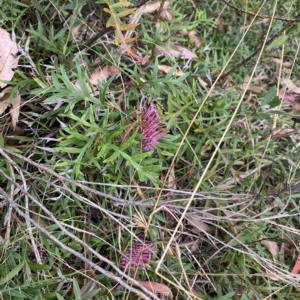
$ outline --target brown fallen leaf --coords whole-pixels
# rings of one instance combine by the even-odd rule
[[[155,2],[150,4],[146,4],[140,8],[140,13],[138,14],[151,13],[157,11],[159,11],[159,15],[158,17],[162,20],[170,20],[174,17],[173,16],[171,12],[171,8],[170,3],[166,1],[167,2],[161,3],[163,2]]]
[[[80,24],[75,27],[74,26],[71,30],[71,33],[74,39],[79,35],[80,30],[82,26],[87,26],[83,23],[80,23]]]
[[[283,128],[277,128],[273,130],[268,134],[263,136],[257,141],[260,142],[270,137],[273,139],[287,137],[292,135],[295,134],[296,130],[295,129]]]
[[[10,112],[10,113],[12,120],[12,125],[14,131],[15,129],[19,118],[20,110],[21,98],[19,94],[19,92],[16,97],[12,99],[11,105],[12,105]]]
[[[168,46],[169,45],[165,44],[156,47],[155,50],[158,54],[169,55],[174,58],[181,57],[179,58],[186,59],[190,59],[197,58],[197,55],[188,49],[182,46],[177,44]]]
[[[194,43],[196,47],[200,47],[201,45],[201,41],[196,32],[197,31],[191,30],[188,34],[189,39]]]
[[[260,86],[257,86],[249,84],[245,82],[245,83],[238,85],[242,90],[246,90],[247,88],[247,90],[257,94],[261,93],[266,91],[266,89]]]
[[[161,2],[155,2],[153,3],[144,5],[142,8],[142,13],[151,13],[158,10],[161,6]],[[169,2],[164,2],[162,8],[160,9],[165,10],[166,10],[170,8]]]
[[[97,69],[93,71],[90,77],[90,81],[92,85],[97,85],[99,80],[100,83],[105,81],[105,80],[111,76],[121,73],[119,68],[118,68],[114,66],[106,66],[101,69]]]
[[[180,57],[184,59],[190,59],[197,58],[197,55],[188,49],[180,45],[175,45],[174,49],[170,47],[168,51],[168,53],[172,56],[176,58],[176,57]]]
[[[151,281],[147,281],[135,280],[138,282],[144,287],[150,291],[156,293],[156,294],[160,294],[165,296],[171,299],[173,299],[173,295],[171,290],[170,289],[170,288],[163,284],[158,283]]]
[[[171,69],[172,68],[171,66],[163,65],[158,65],[158,69],[161,71],[162,71],[167,74]],[[180,76],[184,75],[184,72],[183,72],[179,70],[174,70],[176,71],[172,74],[176,76]]]
[[[279,252],[279,248],[277,243],[275,241],[267,240],[263,240],[262,239],[261,244],[266,247],[273,257],[273,258],[277,258]]]
[[[164,5],[160,12],[159,13],[159,19],[169,21],[173,19],[173,15],[169,6],[168,5]]]
[[[292,63],[290,62],[283,62],[282,59],[276,58],[271,58],[270,60],[274,62],[276,64],[281,65],[287,67],[291,67],[292,65]]]
[[[5,30],[1,28],[0,29],[0,82],[0,88],[4,88],[7,84],[1,81],[10,81],[13,77],[15,72],[13,69],[17,67],[18,62],[18,58],[17,58],[13,55],[16,55],[18,51],[17,43],[12,41],[10,37],[10,34]]]
[[[9,105],[9,96],[5,97],[3,97],[0,102],[0,115],[2,115]]]
[[[242,90],[248,89],[246,90],[251,91],[255,93],[261,93],[266,91],[265,88],[262,87],[261,81],[269,78],[266,75],[254,77],[252,78],[250,83],[249,84],[250,78],[251,77],[247,75],[242,84],[238,85]],[[261,86],[254,85],[254,83],[259,83],[260,85]]]
[[[195,216],[189,216],[187,219],[188,223],[194,227],[194,231],[193,229],[192,231],[197,234],[202,233],[203,233],[203,231],[208,233],[212,233],[213,231],[211,227],[202,221],[199,217]]]
[[[12,98],[11,103],[10,100],[10,96],[9,94],[5,94],[0,101],[0,115],[2,115],[8,107],[9,106],[11,105],[10,114],[12,119],[12,123],[13,131],[14,129],[15,131],[18,120],[20,111],[21,98],[19,94],[19,92],[16,97]],[[10,89],[6,89],[7,91],[12,88],[8,88]]]
[[[90,83],[94,86],[97,86],[98,82],[103,82],[113,75],[119,74],[121,73],[120,69],[114,66],[104,66],[103,68],[99,69],[95,69],[91,74],[89,78]],[[81,88],[78,80],[74,84],[73,83],[74,87],[77,91],[81,91]],[[87,85],[88,90],[91,91],[90,87]]]
[[[192,43],[194,43],[196,47],[200,47],[201,45],[201,41],[195,30],[190,30],[184,29],[182,32],[182,33],[184,36],[188,36],[188,37]]]
[[[292,104],[292,105],[299,104],[297,100],[296,94],[291,93],[287,92],[288,91],[284,88],[282,88],[281,90],[280,88],[279,94],[279,98],[286,102],[288,102]]]
[[[280,82],[283,84],[284,84],[289,93],[291,93],[300,94],[300,87],[297,87],[297,85],[295,85],[291,79],[284,79]]]
[[[171,12],[170,11],[171,8],[168,2],[163,2],[165,3],[159,2],[155,2],[150,4],[146,4],[138,8],[131,17],[128,26],[132,25],[132,26],[137,24],[144,13],[152,13],[152,12],[160,10],[159,12],[159,16],[158,17],[163,20],[165,19],[169,20],[173,18],[173,16]],[[126,40],[130,40],[134,32],[133,30],[127,30],[124,35],[124,39]],[[147,56],[142,59],[142,64],[144,64],[148,61],[149,57]]]

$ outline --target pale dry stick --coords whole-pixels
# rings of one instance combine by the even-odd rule
[[[286,269],[281,268],[283,267],[281,263],[275,264],[273,260],[267,259],[258,255],[257,253],[251,250],[248,246],[248,245],[242,243],[238,238],[228,231],[224,232],[233,239],[230,240],[225,242],[221,240],[219,240],[215,237],[214,236],[207,233],[206,234],[207,237],[210,237],[211,240],[217,242],[222,245],[207,261],[208,262],[216,256],[224,249],[230,249],[246,256],[250,256],[251,258],[252,259],[262,267],[269,271],[271,273],[275,273],[280,275],[283,279],[285,275],[286,276],[289,276],[289,271],[286,267]],[[232,241],[235,241],[242,245],[245,250],[238,248],[234,247],[230,245]],[[211,276],[217,276],[217,274],[211,274]]]
[[[218,292],[216,287],[215,285],[210,278],[205,272],[202,266],[191,251],[190,250],[187,246],[186,249],[190,254],[192,258],[193,258],[197,265],[198,265],[199,269],[201,269],[204,275],[204,277],[206,277],[208,281],[211,285],[216,293]]]
[[[277,220],[281,218],[294,217],[296,217],[300,215],[300,213],[291,214],[289,213],[282,214],[278,214],[271,216],[260,218],[258,219],[255,214],[255,216],[251,218],[232,218],[224,216],[220,216],[210,215],[209,213],[209,217],[206,216],[207,212],[200,211],[195,210],[195,212],[191,213],[194,217],[196,212],[197,216],[202,215],[201,220],[206,222],[217,221],[222,221],[241,222],[253,222],[262,221]],[[217,225],[213,223],[210,225],[215,226]],[[191,214],[189,213],[188,212],[187,217]]]
[[[281,229],[284,231],[286,231],[299,236],[300,238],[300,230],[293,227],[288,227],[284,225],[280,224],[275,223],[277,222],[270,221],[269,223],[272,225]],[[296,250],[300,251],[300,247]],[[298,215],[299,217],[299,214]]]
[[[127,203],[129,201],[98,191],[97,191],[78,182],[58,174],[49,167],[45,165],[37,163],[30,159],[12,151],[6,148],[0,147],[0,153],[4,156],[11,161],[7,155],[6,153],[19,158],[28,163],[36,167],[37,169],[42,170],[48,173],[63,182],[67,182],[76,186],[82,189],[97,195],[108,199],[114,201],[123,203]]]
[[[221,145],[240,107],[247,90],[254,75],[255,70],[257,67],[258,63],[263,51],[266,40],[265,39],[257,61],[254,68],[246,87],[236,108],[222,136],[213,153],[196,186],[176,227],[173,234],[170,239],[162,256],[156,268],[155,273],[157,274],[171,284],[173,284],[167,278],[158,272],[161,265],[169,249],[178,229],[182,223],[186,213],[192,202],[195,196],[197,191],[203,182],[204,178],[207,173],[212,162],[218,152]],[[204,104],[213,90],[220,77],[221,77],[236,51],[234,51],[230,57],[215,81],[209,90],[207,94],[191,122],[175,154],[171,164],[170,170],[173,166],[180,150],[186,138],[189,131],[201,110]],[[256,18],[254,17],[251,21],[250,25],[245,32],[242,37],[236,48],[236,50],[240,46],[244,39],[254,22]],[[260,7],[257,13],[259,13],[266,1],[265,0]],[[149,218],[149,222],[151,223],[152,213]],[[169,170],[166,177],[168,179]],[[269,25],[269,32],[271,27]]]
[[[278,20],[292,22],[296,22],[300,20],[297,18],[290,18],[292,19],[277,17],[276,16],[272,14],[273,15],[257,15],[256,13],[242,9],[242,8],[237,7],[230,3],[230,0],[222,0],[225,4],[241,13],[243,13],[260,18],[265,19],[267,18],[272,19]]]
[[[133,284],[138,286],[147,294],[151,296],[155,299],[159,300],[159,298],[154,294],[143,287],[140,284],[116,267],[116,265],[108,259],[104,257],[97,252],[88,245],[78,238],[73,234],[66,230],[66,228],[60,224],[54,216],[47,208],[42,205],[22,188],[18,183],[14,181],[15,186],[25,193],[27,193],[27,196],[35,203],[40,206],[40,207],[60,229],[62,233],[70,237],[75,241],[85,247],[99,259],[107,263],[121,275],[125,277],[129,281]],[[44,233],[56,243],[60,246],[64,245],[63,249],[71,249],[70,253],[74,254],[78,258],[82,259],[83,262],[88,263],[93,267],[95,265],[86,258],[79,253],[66,246],[58,240],[48,232],[39,224],[29,217],[19,209],[17,204],[6,194],[4,190],[0,188],[0,191],[5,199],[5,200],[9,200],[9,204],[13,204],[14,209],[21,213],[20,215],[31,222],[35,227]],[[122,282],[121,278],[114,275],[110,273],[99,267],[98,272],[100,269],[105,272],[99,271],[103,274],[116,281],[125,287],[125,283],[120,283]],[[0,153],[7,159],[9,163],[17,167],[17,165],[8,157],[6,153],[2,151],[4,149],[0,148]],[[7,178],[6,174],[0,170],[1,173]],[[147,297],[143,299],[151,299]],[[78,197],[80,195],[75,195]],[[11,177],[11,181],[13,181]],[[89,204],[93,204],[92,202]],[[79,254],[80,256],[76,255]],[[84,259],[81,258],[84,257]]]
[[[21,54],[22,55],[27,59],[31,67],[35,74],[39,74],[39,72],[37,70],[36,66],[31,57],[29,54],[29,47],[30,39],[29,36],[27,40],[26,40],[24,50],[21,46],[19,42],[18,46],[18,50]]]
[[[117,219],[112,216],[111,212],[101,208],[97,204],[92,202],[84,197],[65,187],[65,188],[71,195],[75,197],[79,200],[93,207],[98,209],[108,216],[110,218],[120,225],[122,228],[135,237],[138,241],[143,242],[136,235],[132,233],[132,231],[125,226],[124,225],[121,221]],[[46,215],[49,215],[49,220],[53,220],[59,227],[59,225],[57,221],[49,211],[45,207],[29,194],[28,194],[27,190],[23,189],[23,187],[18,184],[14,179],[10,177],[6,174],[0,169],[0,174],[1,174],[10,182],[14,183],[20,190],[24,194],[42,209]],[[12,165],[17,169],[19,169],[19,168],[16,163],[15,163],[7,156],[5,156],[8,162]],[[70,226],[72,230],[76,230],[88,234],[92,234],[86,231],[82,231],[78,228],[74,228]],[[59,187],[55,185],[50,182],[50,185],[52,185],[59,190]],[[81,244],[85,247],[85,243]],[[70,227],[66,225],[65,223],[65,227]],[[99,236],[98,239],[102,240]],[[64,196],[68,197],[67,195]],[[20,172],[22,172],[21,169]]]
[[[84,243],[78,238],[73,234],[67,231],[53,216],[50,211],[47,212],[50,217],[52,215],[53,221],[57,224],[60,229],[62,233],[70,237],[76,242],[84,246],[95,255],[99,259],[104,261],[117,271],[120,275],[126,278],[130,283],[135,285],[141,288],[145,294],[142,294],[140,291],[126,283],[125,283],[123,279],[106,270],[102,268],[97,265],[80,253],[67,246],[54,236],[48,232],[48,231],[22,211],[10,196],[0,187],[0,192],[6,201],[12,206],[19,216],[23,217],[27,221],[31,223],[35,227],[46,236],[64,250],[72,254],[79,259],[85,263],[89,265],[107,277],[117,282],[128,290],[132,292],[146,300],[150,300],[154,299],[156,300],[160,300],[160,298],[142,286],[135,280],[124,273],[118,268],[109,260],[98,253],[89,246]],[[151,296],[151,298],[145,295]]]
[[[191,289],[190,284],[182,262],[181,253],[182,255],[180,248],[178,244],[176,242],[176,245],[175,245],[178,261],[181,268],[181,273],[184,277],[184,280],[186,284],[189,288],[190,291]]]
[[[32,228],[30,223],[26,218],[25,222],[26,222],[27,229],[31,242],[35,256],[37,260],[37,263],[41,264],[42,262],[40,255],[35,242],[33,235]],[[24,189],[26,192],[24,193],[25,201],[25,213],[29,219],[30,217],[29,212],[29,208],[28,197],[26,180],[25,179],[22,171],[19,167],[18,170],[17,170],[20,175],[21,176]],[[10,166],[11,168],[11,165]]]
[[[240,274],[236,273],[226,273],[226,277],[235,277],[239,276],[246,277],[256,277],[261,278],[265,280],[268,276],[268,273],[257,273],[247,274],[244,272]],[[299,287],[299,281],[295,280],[297,277],[289,275],[280,275],[280,277],[276,274],[278,280],[280,280],[291,283],[290,279],[294,279],[294,285],[292,286]],[[205,272],[207,273],[194,272],[194,274],[203,276],[205,275],[219,277],[224,277],[224,274],[222,273],[211,273]],[[273,275],[271,274],[269,274],[269,275]]]
[[[11,207],[10,203],[7,203],[8,207],[8,209],[5,220],[6,230],[4,241],[4,245],[7,247],[10,241],[11,223],[12,209],[12,205]],[[10,192],[11,196],[9,197],[13,198],[15,187],[14,183],[11,183],[11,187],[10,185],[11,190]],[[9,165],[10,171],[11,173],[11,177],[12,175],[14,179],[14,175],[13,170],[11,165]]]
[[[54,171],[49,167],[45,165],[37,163],[30,159],[24,156],[14,152],[6,148],[0,148],[0,153],[9,159],[6,153],[19,158],[24,161],[31,165],[35,166],[37,169],[42,170],[48,173],[54,177],[62,181],[63,182],[67,182],[76,186],[86,191],[91,193],[108,199],[114,202],[122,204],[127,204],[140,206],[145,207],[153,207],[155,204],[143,203],[138,203],[135,201],[131,201],[117,197],[98,191],[87,186],[83,183],[90,183],[83,181],[76,181],[60,175]],[[203,194],[205,193],[196,193],[195,195],[205,199],[224,200],[223,198],[209,196],[209,193]],[[172,191],[175,193],[190,195],[191,192],[175,190],[165,189],[161,189],[164,191]],[[156,206],[162,206],[166,203],[160,203],[159,205],[156,201]],[[186,201],[186,199],[180,199],[176,201]],[[68,191],[72,191],[66,187],[63,187]],[[91,183],[97,185],[103,185],[98,183]],[[240,201],[240,196],[236,200],[236,201]],[[15,163],[11,159],[10,160],[11,163]],[[149,187],[142,187],[146,189],[149,189]],[[111,184],[102,184],[108,186]],[[31,176],[29,172],[28,175]],[[124,187],[123,185],[119,187]],[[39,180],[43,180],[42,178]],[[131,186],[136,187],[137,186]]]
[[[262,164],[258,166],[259,167],[253,169],[250,171],[249,171],[245,174],[240,174],[241,179],[244,179],[255,173],[256,173],[256,172],[261,170],[261,168],[268,166],[271,164],[272,164],[272,162],[268,162],[268,163],[262,165]],[[236,181],[239,181],[233,178],[230,179],[228,179],[224,184],[216,186],[218,187],[222,187],[229,186],[233,184],[235,184]]]
[[[133,188],[137,189],[137,186],[128,184],[129,185],[121,185],[110,183],[102,183],[86,181],[79,180],[76,182],[84,184],[91,184],[97,186],[97,185],[121,188],[123,189],[128,188]],[[151,187],[151,190],[168,192],[175,195],[191,195],[192,193],[191,191],[187,190],[181,190],[169,188]],[[223,200],[225,199],[220,197],[210,196],[211,195],[217,195],[220,193],[218,192],[200,192],[196,193],[196,195],[204,199]],[[229,195],[233,195],[237,198],[233,200],[240,200],[240,196],[237,197],[236,194],[234,194],[228,191],[224,191],[224,193],[226,193]],[[149,186],[138,186],[138,188],[142,189],[149,190]],[[185,200],[181,200],[179,201],[183,201]],[[130,204],[133,202],[132,200]]]

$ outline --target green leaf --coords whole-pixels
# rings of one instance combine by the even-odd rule
[[[51,267],[46,265],[35,263],[28,262],[28,266],[29,266],[31,270],[36,270],[40,271],[45,270],[50,270],[51,268]]]
[[[4,147],[4,139],[2,133],[0,133],[0,147]]]
[[[277,90],[276,86],[273,86],[267,93],[264,98],[261,102],[261,106],[263,106],[269,103],[273,100],[276,95]]]
[[[59,293],[56,293],[56,296],[58,300],[65,300],[64,296],[63,298]]]
[[[281,101],[277,95],[275,98],[274,96],[274,99],[269,103],[270,107],[271,108],[272,108],[276,107],[280,105]]]
[[[24,295],[25,294],[16,289],[10,288],[3,289],[1,292],[1,288],[0,286],[1,295],[6,295],[10,298],[7,298],[3,297],[3,299],[28,299],[28,296]]]
[[[137,144],[137,140],[136,142],[135,140],[137,133],[138,132],[134,132],[130,137],[125,140],[125,142],[121,145],[120,149],[123,151],[130,147],[131,146],[135,144]]]
[[[101,289],[95,289],[97,290],[93,290],[88,292],[82,296],[81,300],[86,300],[91,299],[95,296],[100,293]]]
[[[266,47],[266,50],[269,51],[273,49],[274,48],[276,48],[283,45],[287,40],[289,38],[288,35],[284,35],[280,36],[274,40],[271,44]]]
[[[24,266],[24,262],[21,263],[17,266],[10,272],[1,280],[0,281],[0,285],[6,284],[9,281],[13,278],[21,271]]]
[[[74,277],[73,280],[73,289],[75,297],[76,300],[81,300],[81,291],[79,287],[78,283]]]
[[[255,112],[251,114],[251,118],[259,119],[263,119],[270,120],[272,118],[272,114],[268,113],[265,113]]]

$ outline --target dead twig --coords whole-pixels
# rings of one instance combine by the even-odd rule
[[[277,20],[291,22],[299,21],[300,20],[296,17],[297,18],[286,18],[278,17],[274,16],[274,17],[271,15],[257,14],[253,12],[245,10],[239,7],[237,7],[232,4],[231,4],[230,0],[222,0],[226,5],[232,8],[240,13],[244,13],[249,15],[264,19],[268,18],[271,19],[271,18]]]
[[[243,66],[256,56],[258,54],[259,54],[262,49],[262,47],[259,47],[258,49],[245,59],[237,64],[228,71],[221,75],[218,79],[218,81],[224,80],[225,79],[232,73],[238,69],[242,66]],[[295,21],[291,21],[286,24],[281,30],[273,36],[265,43],[264,47],[268,46],[269,45],[276,39],[280,36],[288,29],[297,21],[300,21],[300,13],[292,20],[296,20]],[[216,78],[218,76],[216,75],[212,77]]]

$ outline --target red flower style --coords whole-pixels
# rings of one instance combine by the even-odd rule
[[[144,137],[142,144],[142,150],[145,152],[152,150],[159,139],[163,138],[166,135],[167,131],[166,129],[162,127],[162,123],[159,121],[160,117],[158,112],[154,104],[152,102],[148,107],[145,105],[142,110],[142,125],[143,129],[142,130],[142,134]]]
[[[156,250],[155,246],[150,242],[152,241],[145,241],[144,243],[136,242],[133,243],[132,247],[128,248],[126,252],[123,255],[120,260],[120,267],[126,269],[131,268],[135,268],[144,269],[148,267],[147,262],[148,264],[153,257],[156,251]]]

